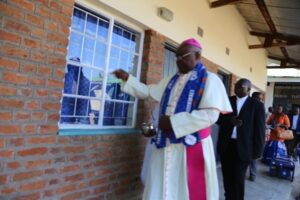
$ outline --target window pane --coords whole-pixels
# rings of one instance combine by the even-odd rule
[[[125,30],[123,31],[123,35],[121,47],[127,49],[131,48],[130,47],[131,41],[131,33]]]
[[[67,66],[67,70],[65,74],[64,91],[65,94],[77,94],[77,90],[79,71],[79,67],[69,64]]]
[[[119,64],[118,68],[124,69],[124,70],[128,72],[128,68],[129,54],[127,51],[121,51],[120,61]]]
[[[83,38],[82,36],[72,31],[70,37],[70,43],[68,49],[68,59],[77,58],[79,58],[80,60],[81,54],[82,44]]]
[[[132,52],[139,53],[140,41],[140,36],[135,34],[133,34],[131,38],[130,45],[130,51]]]
[[[113,57],[110,58],[109,69],[108,68],[109,72],[110,73],[119,68],[118,66],[119,60],[120,59],[112,58]]]
[[[133,109],[133,104],[124,103],[114,102],[116,103],[111,102],[107,102],[106,101],[105,106],[110,108],[109,113],[107,109],[107,115],[104,115],[103,124],[103,125],[110,126],[114,125],[117,126],[124,126],[128,125],[130,126],[132,125]]]
[[[85,29],[87,35],[94,36],[96,36],[97,26],[97,18],[93,16],[89,15],[87,17],[86,31]]]
[[[137,67],[135,66],[138,66],[138,56],[133,55],[135,54],[130,54],[129,57],[129,59],[127,67],[129,73],[135,76],[137,76]]]
[[[85,21],[86,15],[85,13],[80,10],[79,10],[75,8],[74,11],[72,21],[72,29],[82,32],[83,32],[84,28]]]
[[[112,44],[117,45],[115,46],[119,46],[121,45],[122,37],[122,29],[120,27],[114,26],[113,30],[112,39]]]
[[[104,43],[98,42],[97,41],[96,46],[94,60],[94,66],[104,69],[105,65],[106,51],[106,45]]]
[[[91,77],[91,69],[90,69],[86,67],[82,67],[84,68],[80,68],[79,77],[79,81],[78,94],[84,96],[89,96],[90,81]]]
[[[95,100],[90,100],[90,104],[91,110],[90,110],[88,115],[90,120],[90,124],[98,124],[99,122],[99,113],[101,105],[101,101]]]
[[[106,88],[106,93],[110,99],[116,99],[117,95],[117,93],[120,87],[119,84],[113,83],[107,83]]]
[[[120,49],[116,47],[111,46],[113,47],[111,47],[111,51],[110,55],[112,58],[119,59],[120,53]]]
[[[85,37],[84,40],[83,57],[82,63],[90,65],[92,65],[92,62],[94,50],[95,40],[91,39],[87,37]]]
[[[103,72],[96,70],[92,70],[92,74],[90,86],[90,92],[89,96],[100,98],[101,98],[102,94],[102,86],[103,76]]]
[[[63,97],[62,104],[61,116],[62,115],[66,115],[70,116],[74,115],[75,102],[75,98],[67,97]]]
[[[100,19],[99,18],[98,25],[98,39],[104,40],[107,41],[108,33],[109,23]]]

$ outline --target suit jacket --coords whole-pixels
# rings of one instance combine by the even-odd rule
[[[300,115],[299,113],[298,118],[296,129],[295,131],[298,132],[300,132]],[[291,127],[290,125],[290,129],[292,129],[293,123],[293,115],[288,115],[290,121]]]
[[[265,111],[263,103],[260,102],[250,97],[247,98],[245,102],[240,111],[239,115],[237,115],[236,96],[231,96],[229,99],[233,109],[233,113],[225,114],[221,114],[217,123],[220,125],[220,130],[218,139],[217,150],[221,156],[226,150],[228,146],[232,133],[234,126],[231,121],[232,116],[236,116],[243,121],[243,124],[237,128],[237,151],[240,159],[244,161],[251,161],[252,159],[256,159],[260,157],[262,153],[264,145],[265,139]]]

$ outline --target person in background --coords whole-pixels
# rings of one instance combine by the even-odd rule
[[[229,99],[234,113],[226,114],[221,114],[217,123],[220,127],[220,130],[218,140],[218,150],[221,160],[223,180],[225,192],[225,200],[244,200],[245,179],[247,168],[251,161],[260,157],[263,149],[265,134],[265,109],[263,104],[255,99],[248,96],[251,89],[251,82],[247,79],[240,79],[235,85],[235,92],[236,96],[231,96]]]
[[[123,70],[120,69],[113,72],[115,76],[123,81],[122,91],[142,99],[152,99],[160,103],[159,123],[159,130],[152,141],[152,145],[155,145],[149,160],[149,165],[146,173],[145,186],[143,196],[143,200],[196,200],[200,199],[213,200],[219,199],[219,193],[215,159],[212,140],[210,134],[210,126],[216,122],[220,113],[232,112],[225,88],[222,82],[215,74],[208,72],[201,62],[201,54],[202,46],[194,39],[188,39],[181,43],[176,52],[178,72],[173,76],[164,79],[157,84],[147,85],[143,84]]]
[[[268,142],[266,144],[264,150],[262,161],[266,164],[270,164],[270,163],[273,158],[280,157],[286,157],[287,155],[286,147],[283,139],[278,138],[276,129],[288,129],[290,126],[290,121],[287,115],[283,113],[283,106],[281,105],[277,105],[274,113],[268,118],[267,123],[267,124],[271,126],[270,138]]]
[[[273,107],[269,106],[271,107],[268,107],[268,110],[266,114],[266,119],[268,119],[273,113]]]
[[[295,149],[300,141],[300,108],[298,107],[294,107],[290,116],[289,114],[289,119],[291,123],[291,127],[290,128],[293,132],[294,139],[292,140],[286,141],[287,148],[289,157],[293,156],[293,160],[296,161],[297,161],[297,157]]]
[[[256,177],[256,161],[255,159],[251,161],[249,167],[249,180],[251,181],[255,181]],[[263,94],[259,92],[253,92],[252,97],[253,98],[263,103]]]

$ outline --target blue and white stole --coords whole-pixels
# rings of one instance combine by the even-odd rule
[[[207,71],[205,67],[200,63],[194,68],[194,69],[180,96],[176,106],[174,114],[182,112],[187,112],[191,113],[193,110],[198,109],[202,96],[205,87],[207,76]],[[165,115],[170,97],[171,92],[175,85],[179,77],[179,72],[172,77],[167,86],[164,92],[162,99],[160,103],[160,116]],[[170,138],[170,143],[182,143],[187,146],[192,146],[201,140],[200,135],[196,132],[191,134],[177,139],[175,135],[173,130],[170,130],[169,134]],[[167,136],[166,131],[159,130],[156,136],[152,139],[152,143],[156,143],[157,148],[162,148],[166,147],[166,142]]]

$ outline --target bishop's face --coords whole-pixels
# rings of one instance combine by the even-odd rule
[[[199,62],[201,56],[200,54],[200,50],[196,50],[195,47],[187,45],[179,47],[176,53],[176,55],[177,61],[176,61],[178,69],[180,73],[185,74],[194,69],[194,68]]]

